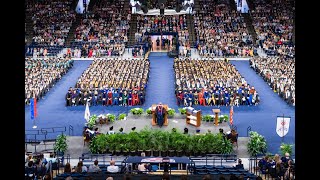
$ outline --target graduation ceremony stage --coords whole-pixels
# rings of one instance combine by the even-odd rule
[[[234,123],[241,138],[247,136],[247,129],[250,125],[253,131],[258,132],[266,138],[268,147],[268,152],[273,153],[278,153],[282,139],[277,135],[276,130],[276,118],[283,115],[291,117],[289,133],[283,139],[285,143],[295,143],[295,108],[285,103],[277,94],[273,92],[265,81],[253,70],[249,66],[249,61],[230,61],[247,81],[253,84],[260,95],[261,99],[261,103],[256,106],[246,106],[234,107]],[[131,108],[141,107],[145,110],[149,108],[153,104],[161,102],[165,104],[179,112],[174,92],[175,86],[173,63],[173,58],[169,58],[166,52],[151,52],[149,56],[150,64],[150,76],[146,90],[146,101],[144,105],[140,106],[127,107],[117,106],[110,107],[100,106],[91,106],[90,111],[91,115],[96,114],[96,115],[109,113],[117,115],[121,113],[129,114],[127,120],[123,121],[117,121],[108,125],[103,125],[100,129],[101,132],[108,131],[110,126],[114,126],[116,132],[122,126],[125,132],[131,131],[131,127],[136,127],[137,131],[146,126],[153,128],[160,128],[156,126],[151,127],[151,117],[144,115],[140,119],[130,114],[129,112]],[[56,127],[68,127],[70,124],[73,128],[73,136],[82,136],[82,131],[86,121],[84,118],[85,106],[81,106],[65,107],[65,96],[69,87],[73,87],[84,70],[88,68],[92,61],[88,60],[75,61],[72,69],[56,83],[52,89],[46,94],[44,98],[38,101],[37,106],[38,116],[34,123],[30,118],[30,106],[25,106],[25,130],[31,130],[35,122],[37,129]],[[170,118],[168,126],[161,129],[170,130],[174,127],[181,129],[188,127],[190,133],[195,132],[196,128],[190,125],[186,125],[185,120],[178,116],[175,118]],[[214,133],[220,128],[208,123],[203,123],[199,128],[201,133],[205,133],[209,129]],[[202,115],[213,115],[212,110],[217,107],[213,107],[194,106],[195,109],[202,111]],[[231,107],[219,107],[221,114],[229,114]],[[229,125],[226,124],[225,130],[230,129]],[[50,138],[54,138],[59,134],[55,134]]]

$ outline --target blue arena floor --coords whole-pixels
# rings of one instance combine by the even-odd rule
[[[246,136],[248,126],[251,126],[253,131],[256,131],[266,137],[268,145],[268,152],[273,153],[278,153],[282,139],[276,134],[276,118],[283,115],[291,117],[290,128],[288,133],[283,140],[286,143],[295,143],[295,108],[288,105],[275,93],[269,87],[260,76],[255,73],[249,66],[249,61],[231,61],[252,87],[253,85],[260,95],[261,103],[257,106],[246,106],[234,107],[234,125],[236,126],[240,136]],[[71,125],[74,129],[74,135],[81,135],[83,126],[85,122],[84,116],[85,106],[69,107],[65,107],[65,96],[69,87],[73,87],[83,71],[89,67],[91,61],[75,61],[72,69],[46,94],[45,98],[40,100],[37,108],[38,112],[38,116],[35,122],[39,129],[41,128],[62,127]],[[142,108],[147,109],[153,104],[160,102],[167,104],[178,111],[174,91],[175,86],[174,81],[173,58],[169,58],[166,53],[156,52],[149,55],[151,71],[148,85],[146,91],[146,101]],[[89,108],[91,114],[104,114],[111,113],[115,114],[126,113],[133,107],[127,107],[115,106],[111,107],[99,106],[93,106]],[[25,126],[26,130],[32,130],[33,122],[30,118],[30,107],[25,107]],[[196,109],[201,109],[203,114],[212,114],[213,107],[209,107],[197,106]],[[229,114],[230,107],[220,107],[221,114]]]

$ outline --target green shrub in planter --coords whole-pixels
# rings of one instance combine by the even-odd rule
[[[92,154],[102,154],[106,153],[108,143],[107,138],[108,135],[104,134],[100,134],[98,135],[93,137],[92,141],[90,142],[89,149]]]
[[[202,115],[202,120],[207,122],[212,121],[213,121],[213,117],[209,115],[204,115],[203,117]]]
[[[168,114],[168,116],[171,117],[173,117],[175,113],[175,110],[171,108],[168,108],[168,112],[167,110]]]
[[[227,115],[220,115],[219,118],[219,123],[226,122],[229,120],[229,116]]]
[[[254,131],[251,131],[250,134],[250,138],[247,146],[249,154],[252,156],[257,156],[258,154],[262,154],[266,153],[267,148],[267,144],[265,138],[261,135]]]
[[[126,116],[126,114],[122,113],[120,115],[119,113],[118,120],[123,120]]]
[[[186,108],[180,108],[178,109],[181,114],[184,115],[186,114]]]
[[[149,108],[146,110],[146,114],[151,115],[152,113],[151,108]]]
[[[282,143],[280,147],[281,155],[284,156],[285,156],[285,153],[290,153],[288,154],[292,155],[293,148],[293,144],[290,144]]]
[[[60,135],[58,135],[55,142],[54,147],[54,151],[57,152],[63,153],[67,150],[68,146],[67,142],[66,141],[66,135],[62,134]]]
[[[98,117],[97,115],[92,115],[92,117],[91,115],[89,119],[88,126],[91,130],[96,123],[96,119],[97,121]]]
[[[106,117],[107,117],[109,121],[113,123],[115,121],[116,117],[116,115],[112,114],[107,114]]]
[[[139,115],[143,114],[144,110],[141,108],[133,108],[129,111],[134,115]]]

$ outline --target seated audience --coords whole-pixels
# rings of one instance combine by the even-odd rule
[[[250,64],[253,69],[265,80],[275,93],[276,93],[289,104],[295,106],[295,58],[275,57],[256,57],[250,59]]]
[[[192,60],[188,58],[184,59],[174,59],[174,67],[176,79],[176,92],[177,104],[180,106],[191,106],[195,105],[212,106],[223,106],[256,105],[260,102],[258,94],[254,87],[249,84],[241,75],[232,64],[221,60]]]
[[[93,105],[114,106],[112,105],[121,106],[130,106],[143,105],[145,101],[145,89],[147,86],[150,65],[149,61],[143,60],[124,60],[112,59],[114,60],[106,59],[95,59],[89,67],[81,76],[77,82],[75,88],[70,87],[66,96],[66,106],[72,106],[85,105],[88,101],[89,106]]]
[[[88,171],[89,172],[101,172],[101,170],[98,164],[98,160],[96,160],[95,159],[94,164],[90,165]]]
[[[115,165],[115,161],[113,160],[112,160],[111,159],[110,164],[107,168],[107,171],[111,173],[118,173],[119,171],[119,167]]]

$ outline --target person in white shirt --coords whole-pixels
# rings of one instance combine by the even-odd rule
[[[111,159],[110,164],[107,168],[107,171],[112,173],[116,173],[119,172],[119,167],[115,165],[115,161],[113,159],[112,161]]]

